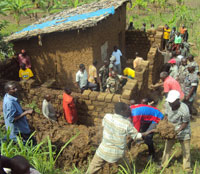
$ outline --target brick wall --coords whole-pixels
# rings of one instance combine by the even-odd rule
[[[89,125],[96,125],[100,124],[102,119],[106,113],[113,113],[114,105],[114,104],[120,100],[123,102],[128,103],[132,96],[134,96],[134,93],[137,93],[137,81],[135,80],[129,80],[127,88],[123,91],[122,95],[118,94],[112,94],[93,91],[87,90],[85,90],[83,94],[77,93],[72,92],[72,96],[77,97],[78,97],[77,104],[77,109],[78,113],[79,121],[80,124]],[[32,103],[33,101],[37,103],[38,106],[41,110],[42,106],[42,102],[45,94],[50,94],[52,98],[52,103],[56,110],[60,112],[63,118],[62,97],[63,92],[64,91],[60,90],[51,89],[43,87],[34,87],[34,81],[27,81],[29,82],[25,83],[20,82],[20,86],[21,84],[23,90],[21,90],[20,94],[20,98],[24,100],[26,104],[27,103]]]
[[[102,119],[106,113],[113,113],[115,103],[120,101],[124,102],[128,104],[131,99],[135,99],[137,101],[146,95],[147,95],[146,85],[148,82],[148,65],[149,65],[148,61],[143,61],[144,68],[141,72],[136,72],[136,79],[129,79],[124,87],[123,86],[122,94],[112,94],[100,92],[85,90],[83,94],[73,92],[71,96],[78,97],[77,108],[79,119],[79,123],[86,125],[96,125],[101,124]],[[36,102],[40,109],[42,108],[42,103],[45,94],[51,94],[52,98],[52,103],[56,109],[62,114],[62,121],[63,119],[62,97],[63,91],[61,90],[57,90],[48,88],[41,86],[37,86],[34,79],[30,79],[30,80],[26,82],[22,81],[19,83],[22,88],[20,95],[21,99],[25,100],[25,103],[29,103]]]
[[[143,59],[149,61],[149,71],[145,73],[149,73],[148,82],[149,83],[142,83],[145,84],[149,84],[156,83],[159,79],[159,75],[164,62],[161,54],[157,52],[157,46],[161,47],[162,43],[163,30],[163,26],[158,26],[157,30],[153,29],[147,30],[147,32],[143,32],[139,30],[130,31],[126,31],[126,35],[125,39],[126,45],[126,50],[127,64],[129,67],[133,68],[133,61],[135,58],[135,52],[138,52],[140,57],[141,57],[145,58]],[[142,88],[145,88],[144,84]],[[142,79],[145,80],[145,78]],[[141,86],[140,83],[139,86]]]
[[[156,83],[160,78],[160,74],[162,67],[164,63],[164,61],[163,57],[157,50],[157,46],[159,46],[161,50],[161,47],[163,39],[162,40],[163,32],[163,26],[159,26],[157,30],[154,39],[155,37],[155,40],[150,49],[147,56],[147,60],[149,61],[149,85]]]
[[[147,59],[147,55],[151,46],[152,42],[154,42],[155,39],[154,38],[155,33],[151,32],[152,31],[144,32],[143,32],[139,30],[136,30],[132,31],[126,31],[125,43],[126,47],[126,58],[129,59],[134,59],[135,57],[135,53],[138,52],[140,57],[143,57],[146,61]]]

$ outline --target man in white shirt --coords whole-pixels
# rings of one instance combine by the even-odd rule
[[[56,113],[54,108],[50,101],[51,100],[51,96],[48,94],[46,95],[45,95],[42,106],[42,112],[44,116],[48,119],[55,121],[57,120]]]
[[[121,59],[122,55],[121,51],[116,47],[118,46],[114,46],[114,52],[113,50],[112,56],[115,56],[116,60],[115,64],[117,69],[118,74],[121,74]]]
[[[117,163],[123,166],[128,171],[132,171],[132,168],[129,163],[127,158],[125,156],[125,152],[127,144],[126,139],[128,135],[134,140],[138,139],[142,139],[142,137],[146,136],[154,131],[152,130],[147,132],[139,133],[133,126],[129,119],[130,113],[130,109],[129,105],[126,104],[121,102],[119,102],[115,104],[115,113],[113,114],[109,114],[109,113],[105,115],[102,122],[103,130],[103,136],[102,141],[97,150],[92,160],[86,173],[87,174],[94,174],[98,172],[106,162],[111,163]]]
[[[79,70],[76,74],[76,84],[80,89],[82,94],[83,92],[83,91],[88,89],[88,88],[92,90],[92,91],[96,91],[97,89],[97,84],[95,84],[88,82],[88,76],[87,72],[85,68],[85,65],[84,64],[80,64],[79,66]]]

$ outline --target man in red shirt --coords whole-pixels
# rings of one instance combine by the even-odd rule
[[[160,77],[163,82],[164,92],[165,96],[167,96],[168,92],[171,90],[175,90],[179,92],[180,92],[180,99],[184,99],[184,94],[181,89],[181,87],[178,81],[177,81],[173,78],[170,76],[169,76],[167,72],[161,72],[160,75]]]
[[[75,124],[77,121],[78,120],[76,107],[75,105],[74,98],[69,94],[71,94],[71,90],[70,90],[67,88],[64,89],[63,98],[63,106],[64,114],[66,121],[70,124]]]

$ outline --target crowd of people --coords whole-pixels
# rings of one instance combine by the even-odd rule
[[[163,38],[164,42],[163,47],[163,51],[161,51],[158,47],[158,51],[162,54],[164,58],[164,62],[163,71],[160,75],[161,81],[163,81],[157,84],[153,85],[152,84],[152,88],[164,87],[164,93],[166,93],[171,90],[177,90],[180,92],[182,101],[189,107],[189,110],[191,115],[196,113],[196,109],[194,108],[193,107],[193,103],[196,96],[196,93],[198,85],[199,77],[198,78],[199,71],[199,67],[198,63],[194,60],[194,57],[190,52],[188,40],[188,35],[187,28],[183,25],[180,29],[180,31],[176,31],[175,27],[171,30],[169,26],[165,24]]]
[[[131,101],[129,105],[122,102],[115,103],[115,110],[114,114],[109,113],[105,115],[102,122],[103,130],[103,135],[102,140],[87,170],[86,174],[94,174],[101,169],[106,162],[111,163],[116,163],[120,165],[129,173],[133,173],[133,169],[125,155],[125,151],[127,146],[127,136],[129,136],[135,141],[141,143],[142,140],[148,147],[149,155],[148,160],[154,160],[156,155],[153,142],[153,136],[156,127],[159,122],[164,119],[167,120],[175,126],[176,135],[176,139],[170,139],[165,141],[165,146],[160,166],[159,166],[161,170],[169,165],[169,161],[171,153],[171,149],[177,140],[180,142],[182,150],[183,158],[183,168],[185,172],[192,173],[191,165],[190,152],[190,140],[191,136],[190,123],[190,117],[189,110],[186,104],[181,101],[179,92],[175,90],[170,90],[167,95],[165,107],[165,113],[163,114],[155,107],[151,106],[147,99],[143,99],[140,104],[136,104],[135,101]]]
[[[125,67],[122,73],[122,68],[121,61],[123,58],[123,56],[120,50],[119,50],[115,45],[111,56],[109,60],[104,60],[103,65],[98,70],[97,67],[98,62],[94,61],[92,65],[89,66],[88,74],[84,64],[80,64],[78,72],[76,74],[76,85],[80,90],[82,94],[84,90],[89,89],[93,91],[99,91],[111,93],[121,93],[122,88],[126,83],[128,78],[132,79],[135,78],[135,68],[133,69],[129,67]],[[141,63],[136,60],[133,64],[139,65]],[[137,58],[139,58],[137,55],[139,54],[136,54]]]
[[[114,113],[109,113],[105,115],[102,122],[103,130],[103,138],[90,164],[86,174],[92,174],[100,170],[105,162],[121,164],[126,170],[131,172],[133,170],[125,155],[126,146],[132,142],[132,139],[127,145],[127,138],[128,134],[135,142],[144,142],[148,147],[149,155],[148,160],[154,160],[156,156],[153,140],[153,136],[157,125],[161,120],[166,119],[175,126],[176,135],[176,139],[170,140],[166,140],[161,164],[160,168],[168,166],[171,149],[177,139],[180,142],[183,153],[183,169],[191,173],[190,150],[190,141],[191,135],[190,124],[190,120],[193,113],[193,103],[195,98],[198,85],[198,81],[199,67],[190,51],[188,42],[188,33],[184,24],[180,29],[179,33],[174,26],[172,30],[166,24],[163,30],[163,43],[162,48],[158,48],[158,52],[163,55],[164,61],[163,71],[160,74],[160,81],[150,87],[154,90],[162,89],[162,93],[165,98],[164,114],[156,107],[154,102],[150,102],[147,98],[143,99],[138,104],[132,99],[129,105],[120,101],[115,104]],[[94,91],[99,91],[111,93],[120,93],[123,86],[126,84],[127,78],[135,79],[135,70],[141,67],[143,59],[136,52],[136,57],[133,62],[133,67],[126,67],[122,70],[121,60],[123,59],[123,54],[115,45],[109,60],[104,60],[104,65],[97,69],[98,62],[94,61],[89,67],[88,74],[84,64],[79,64],[79,69],[75,77],[75,84],[82,94],[87,89]],[[3,111],[6,129],[10,131],[10,139],[16,141],[16,137],[20,135],[25,143],[29,139],[31,132],[25,115],[34,113],[32,109],[24,110],[20,104],[16,94],[18,90],[17,85],[13,82],[8,82],[5,86],[6,93],[3,100]],[[63,110],[66,121],[70,124],[76,124],[78,120],[76,105],[76,98],[72,97],[70,88],[65,88],[63,92]],[[21,80],[28,80],[33,77],[30,59],[25,50],[21,50],[21,52],[18,56],[18,60],[20,67],[19,76]],[[56,122],[59,115],[56,111],[51,102],[51,95],[46,93],[42,105],[42,114],[52,123]],[[0,170],[6,166],[4,161],[14,161],[9,164],[15,163],[15,156],[11,159],[1,156]],[[27,166],[21,170],[35,171],[26,161]],[[37,142],[32,135],[31,139],[35,145]],[[146,24],[143,24],[142,30],[146,32]],[[17,159],[24,160],[23,157],[16,157]],[[13,164],[9,168],[13,171],[17,169],[12,169]],[[133,24],[130,24],[130,30]]]

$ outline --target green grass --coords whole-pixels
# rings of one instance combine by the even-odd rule
[[[2,142],[1,149],[1,154],[8,157],[12,157],[16,155],[21,155],[25,157],[30,163],[31,165],[43,174],[61,174],[65,173],[61,170],[63,169],[56,168],[56,163],[60,155],[70,142],[74,140],[79,134],[78,132],[77,134],[65,143],[61,148],[58,153],[56,153],[57,149],[54,145],[53,146],[49,137],[35,146],[33,146],[32,141],[28,140],[24,146],[22,139],[19,137],[17,137],[17,143],[12,141]],[[1,128],[1,136],[5,135],[5,130]],[[34,134],[31,135],[34,136]]]

